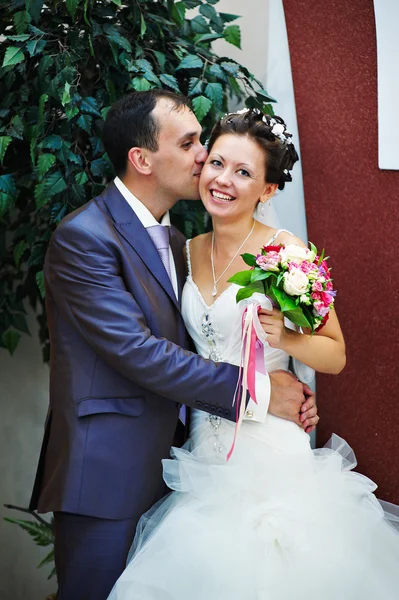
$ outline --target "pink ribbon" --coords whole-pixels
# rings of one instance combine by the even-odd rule
[[[236,421],[233,441],[230,449],[227,455],[227,462],[231,457],[234,450],[237,436],[245,414],[246,404],[246,397],[247,389],[254,403],[258,404],[256,396],[256,371],[266,374],[264,359],[264,353],[263,344],[256,333],[255,320],[258,320],[258,313],[262,306],[255,304],[251,304],[245,309],[242,319],[242,333],[241,356],[238,381],[233,400],[233,406],[236,405]]]

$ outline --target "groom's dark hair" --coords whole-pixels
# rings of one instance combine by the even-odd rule
[[[106,118],[103,133],[104,146],[118,176],[123,176],[127,168],[127,156],[131,147],[140,147],[154,152],[158,151],[159,124],[152,113],[158,101],[163,98],[171,101],[177,110],[189,105],[189,101],[185,96],[161,89],[155,89],[141,92],[135,91],[125,95],[115,102],[109,111]]]

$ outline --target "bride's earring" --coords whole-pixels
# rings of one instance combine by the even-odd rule
[[[259,214],[261,219],[265,218],[264,217],[264,201],[260,201],[261,204]]]

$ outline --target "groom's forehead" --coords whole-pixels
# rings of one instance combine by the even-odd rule
[[[189,107],[184,105],[178,106],[172,102],[163,99],[159,101],[154,109],[154,115],[158,122],[159,126],[159,141],[166,137],[170,138],[172,137],[179,138],[187,133],[196,134],[200,135],[202,129],[194,114]]]

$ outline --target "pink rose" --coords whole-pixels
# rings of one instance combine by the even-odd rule
[[[324,306],[329,307],[334,301],[334,297],[326,292],[321,292],[321,301],[323,302]]]
[[[305,261],[300,265],[301,270],[306,274],[309,274],[314,268],[313,264],[312,264]]]
[[[316,316],[319,315],[324,318],[328,313],[329,312],[329,308],[324,305],[323,302],[319,301],[318,301],[314,303],[314,310],[316,314]]]
[[[331,291],[333,290],[333,286],[332,281],[328,281],[325,286],[327,291]]]
[[[291,261],[290,263],[289,261],[288,268],[290,272],[293,269],[298,269],[301,267],[298,264],[293,261]]]
[[[274,271],[278,273],[279,269],[278,265],[280,261],[280,257],[279,252],[269,251],[267,255],[258,255],[256,261],[257,265],[263,270],[268,271]]]
[[[316,256],[314,261],[317,266],[318,264],[318,268],[320,268],[327,274],[329,274],[329,269],[326,260],[323,259],[320,264],[319,266],[318,263],[318,262],[320,258],[319,256]]]
[[[312,291],[315,292],[321,292],[323,291],[323,287],[321,282],[319,281],[315,281],[312,285]]]
[[[318,292],[314,292],[311,294],[311,298],[314,300],[321,302],[321,294]]]

